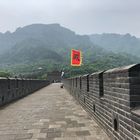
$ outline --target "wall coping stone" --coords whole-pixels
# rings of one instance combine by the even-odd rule
[[[131,69],[137,66],[138,65],[140,64],[132,64],[132,65],[120,67],[107,70],[107,71],[104,72],[107,73],[114,73],[123,72],[127,72]]]
[[[4,77],[0,77],[1,80],[6,80],[8,79]]]
[[[104,73],[106,71],[101,71],[93,73],[89,76],[98,75]]]
[[[135,115],[140,117],[140,105],[139,107],[133,108],[131,111],[131,113]]]
[[[88,76],[89,75],[90,77],[90,74],[85,74],[80,77],[84,77],[83,78]]]

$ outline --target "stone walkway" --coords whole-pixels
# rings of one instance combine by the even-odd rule
[[[90,119],[85,111],[81,107],[65,89],[61,89],[59,83],[56,83],[42,89],[24,98],[10,104],[0,109],[0,140],[109,140],[108,136],[104,132],[96,123],[95,121]]]

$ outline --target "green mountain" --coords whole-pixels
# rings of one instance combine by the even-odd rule
[[[89,73],[94,72],[100,70],[105,70],[109,68],[132,64],[133,63],[138,63],[140,60],[140,58],[136,57],[132,55],[118,53],[118,54],[112,52],[106,51],[106,48],[101,47],[98,45],[94,45],[98,42],[92,42],[90,37],[86,35],[78,35],[74,32],[57,24],[47,24],[49,25],[41,24],[34,24],[32,25],[26,26],[22,28],[18,28],[15,32],[12,33],[8,32],[4,34],[0,33],[0,67],[1,67],[0,71],[5,71],[13,74],[14,75],[23,75],[27,77],[33,76],[36,77],[45,75],[48,71],[57,70],[65,70],[67,76],[85,73]],[[83,65],[80,67],[70,67],[70,53],[72,48],[76,49],[80,49],[83,53]],[[41,70],[37,69],[40,67],[43,69]]]
[[[135,37],[136,36],[132,36],[129,34],[122,35],[118,34],[111,34],[106,33],[102,34],[94,34],[89,36],[91,41],[95,44],[98,45],[107,50],[110,51],[117,53],[117,52],[122,53],[126,53],[136,56],[140,57],[140,39]]]
[[[88,36],[83,36],[77,35],[72,31],[66,28],[62,27],[58,24],[47,24],[49,25],[41,24],[31,24],[33,25],[29,25],[22,28],[19,28],[14,32],[13,33],[7,32],[4,34],[0,34],[0,52],[3,53],[3,52],[8,50],[14,46],[18,43],[26,40],[33,39],[39,40],[41,42],[46,45],[46,47],[53,49],[58,49],[55,51],[59,51],[61,47],[62,48],[64,49],[67,48],[74,48],[78,46],[81,46],[90,45],[89,39]]]
[[[40,40],[31,39],[27,39],[29,40],[20,41],[22,42],[16,44],[15,46],[10,49],[5,53],[0,56],[0,63],[9,64],[16,64],[20,63],[27,64],[40,62],[42,60],[53,60],[57,62],[63,62],[63,58],[59,54],[54,51],[53,51],[46,47],[45,43],[44,45]]]

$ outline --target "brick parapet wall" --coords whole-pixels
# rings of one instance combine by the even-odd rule
[[[76,77],[64,80],[64,85],[69,92],[74,96],[85,109],[87,111],[97,120],[106,131],[111,138],[113,140],[139,140],[140,138],[140,64],[136,64],[138,65],[133,65],[125,67],[112,69],[107,71],[102,72],[94,73],[90,75],[85,75],[80,77]],[[80,85],[81,82],[81,87]],[[89,88],[88,86],[89,83]]]
[[[18,99],[23,97],[36,91],[48,85],[49,83],[48,81],[44,80],[33,80],[25,79],[9,78],[11,79],[7,78],[0,78],[0,106],[4,105],[10,102]]]

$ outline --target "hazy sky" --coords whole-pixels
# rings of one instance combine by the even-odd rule
[[[38,23],[50,24],[51,23],[59,23],[63,26],[67,27],[73,30],[77,33],[84,34],[100,33],[107,32],[122,33],[122,34],[126,33],[130,33],[139,37],[140,37],[140,0],[0,0],[0,32],[4,32],[8,30],[13,32],[16,28],[20,26],[22,27],[29,24]]]

